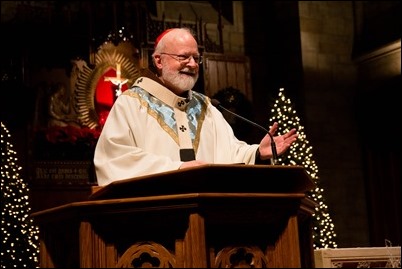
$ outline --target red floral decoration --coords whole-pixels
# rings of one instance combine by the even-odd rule
[[[95,145],[100,134],[99,130],[86,127],[79,128],[71,125],[65,126],[52,126],[45,130],[45,134],[47,141],[54,144],[61,143],[69,143],[71,144],[84,143],[90,146]]]
[[[34,156],[38,159],[58,159],[62,160],[64,159],[81,160],[91,159],[93,155],[95,147],[101,132],[99,129],[93,129],[86,127],[78,127],[71,125],[67,125],[65,126],[53,126],[38,130],[35,132],[36,137],[34,145]]]

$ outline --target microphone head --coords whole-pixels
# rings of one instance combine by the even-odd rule
[[[211,102],[213,106],[218,107],[219,107],[221,103],[216,99],[211,99]]]

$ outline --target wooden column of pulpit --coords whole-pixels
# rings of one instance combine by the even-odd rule
[[[244,267],[287,267],[314,267],[311,225],[311,217],[316,204],[307,197],[306,193],[313,188],[314,184],[303,167],[296,166],[247,165],[235,164],[233,165],[207,165],[113,182],[92,194],[87,201],[75,202],[37,212],[33,216],[40,229],[40,267],[90,267],[94,268],[107,267],[211,268]]]

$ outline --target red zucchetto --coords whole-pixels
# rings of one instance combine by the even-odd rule
[[[169,28],[171,29],[167,29],[164,31],[156,38],[154,47],[155,49],[161,39],[169,32],[175,28]]]

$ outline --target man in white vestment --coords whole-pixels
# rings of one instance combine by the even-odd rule
[[[198,92],[192,90],[199,76],[199,70],[202,59],[198,49],[198,45],[191,31],[185,28],[173,28],[165,31],[157,38],[153,55],[152,55],[157,74],[150,72],[138,78],[132,87],[123,92],[116,100],[111,109],[100,136],[95,151],[94,162],[98,184],[104,186],[114,181],[207,164],[227,164],[242,163],[246,165],[253,164],[272,158],[271,138],[269,134],[265,135],[259,144],[249,144],[236,138],[232,129],[221,113],[211,102],[210,98]],[[278,155],[284,153],[297,138],[296,130],[292,129],[287,133],[274,137]],[[279,126],[275,122],[268,132],[273,136]]]

